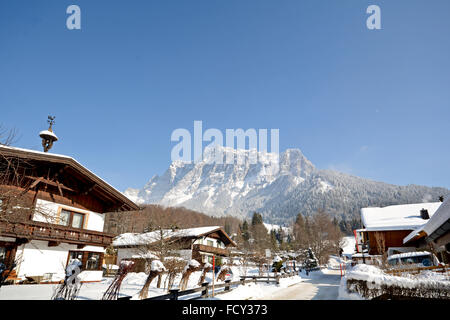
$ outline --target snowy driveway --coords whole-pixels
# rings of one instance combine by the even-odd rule
[[[337,300],[338,298],[339,286],[341,278],[339,270],[332,270],[326,269],[326,270],[311,272],[308,277],[303,271],[301,274],[302,282],[290,286],[281,290],[272,293],[262,298],[262,300]]]

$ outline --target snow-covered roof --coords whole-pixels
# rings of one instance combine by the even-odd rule
[[[417,236],[421,235],[425,236],[429,236],[432,234],[440,227],[450,219],[450,197],[448,197],[441,205],[436,211],[432,217],[428,220],[426,224],[419,228],[411,232],[408,236],[404,238],[403,243],[406,243],[413,239]]]
[[[144,233],[127,233],[121,234],[114,239],[112,245],[116,247],[125,246],[136,246],[150,244],[154,242],[159,241],[163,238],[164,239],[175,238],[194,237],[192,238],[199,237],[209,234],[215,231],[224,230],[219,226],[210,226],[206,227],[201,227],[185,229],[178,229],[174,230],[168,229],[160,230]],[[230,239],[231,243],[235,243]]]
[[[430,203],[423,203],[400,205],[395,205],[384,207],[370,207],[361,209],[361,217],[363,225],[367,231],[403,230],[414,230],[423,226],[430,220],[421,219],[420,211],[424,209],[428,210],[429,217],[432,217],[441,204],[441,202],[434,202]]]
[[[131,258],[134,259],[158,259],[158,256],[150,252],[145,252],[147,253],[143,253],[131,255]]]

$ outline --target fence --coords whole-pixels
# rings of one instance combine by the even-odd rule
[[[214,290],[224,288],[224,290],[215,293],[215,295],[224,293],[232,291],[232,286],[244,285],[247,283],[256,282],[264,282],[268,283],[273,282],[279,284],[281,278],[285,278],[296,275],[296,272],[287,272],[289,273],[278,274],[271,276],[241,276],[239,281],[230,282],[232,280],[227,280],[223,283],[214,285]],[[197,292],[201,292],[201,295],[190,299],[192,300],[209,297],[209,293],[213,286],[208,282],[204,282],[201,287],[181,291],[178,289],[171,289],[168,294],[152,297],[143,300],[178,300],[179,297],[182,296],[190,295]],[[120,300],[129,300],[132,298],[129,296],[118,298]]]

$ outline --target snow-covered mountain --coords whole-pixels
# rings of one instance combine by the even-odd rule
[[[255,163],[249,160],[257,151],[237,150],[218,146],[205,149],[203,160],[197,163],[184,163],[180,161],[174,161],[162,176],[155,175],[141,190],[128,188],[125,193],[128,197],[138,203],[155,204],[170,206],[184,207],[214,216],[230,215],[242,218],[250,215],[254,212],[261,212],[266,222],[284,224],[301,212],[306,215],[323,208],[331,213],[349,217],[359,214],[359,209],[364,206],[422,202],[424,198],[436,201],[440,195],[447,195],[450,191],[443,188],[433,188],[418,186],[396,186],[352,176],[334,171],[317,169],[302,153],[299,149],[289,149],[279,155],[279,171],[272,165],[275,155],[268,153],[257,153],[259,161]],[[227,164],[225,160],[228,153],[241,158],[243,163]],[[223,164],[218,164],[211,161],[218,150],[223,154]]]

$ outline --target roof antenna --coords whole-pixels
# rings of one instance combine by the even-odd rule
[[[47,122],[49,123],[49,127],[48,130],[44,130],[39,133],[39,135],[42,139],[42,145],[44,149],[44,152],[48,152],[52,147],[54,142],[58,140],[58,138],[53,132],[52,127],[55,123],[55,116],[50,116],[49,114]]]

